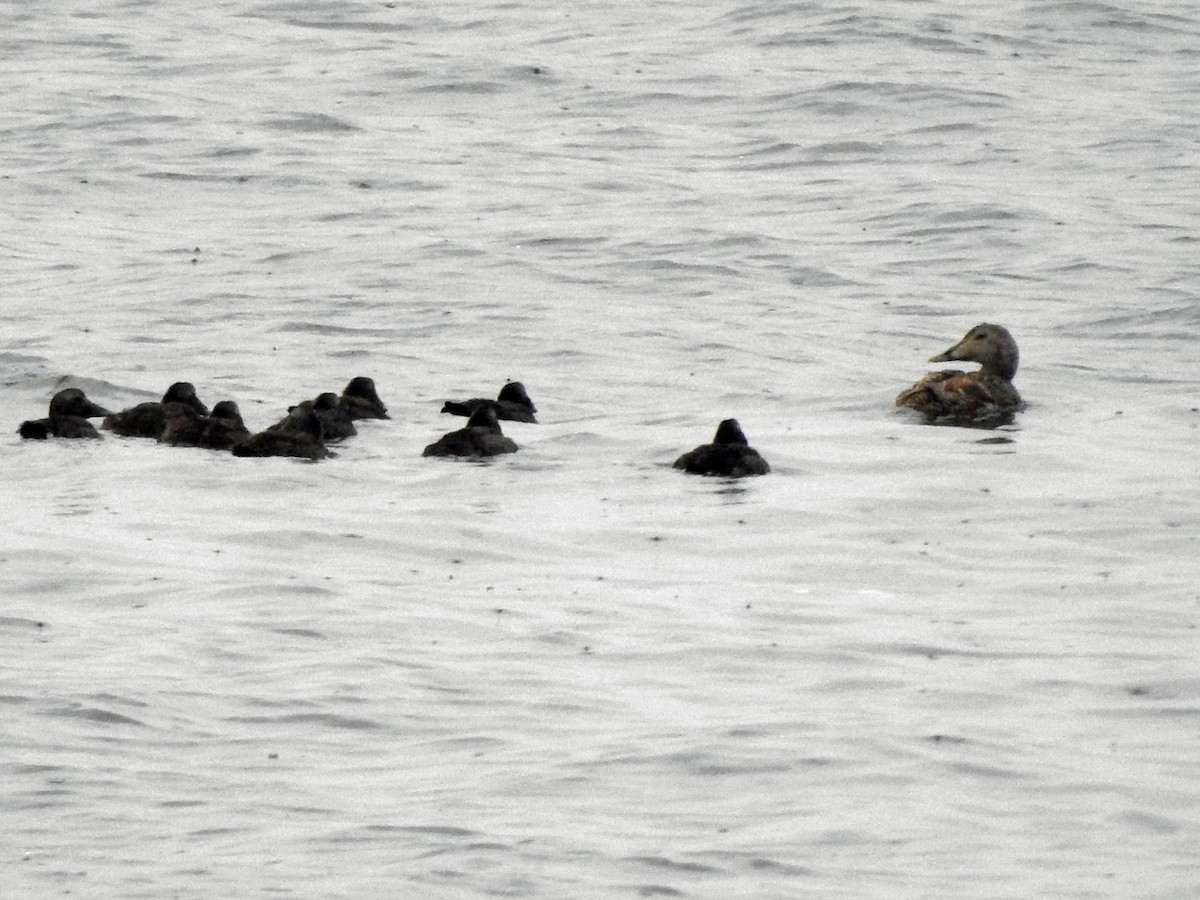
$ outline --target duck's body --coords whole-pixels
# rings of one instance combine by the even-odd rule
[[[720,422],[712,443],[702,445],[680,456],[674,463],[674,467],[690,473],[734,478],[767,474],[770,470],[768,463],[749,443],[736,419],[728,419]]]
[[[342,405],[351,420],[374,418],[381,419],[390,419],[386,407],[378,395],[374,382],[370,377],[359,376],[352,379],[345,388],[341,397]]]
[[[463,401],[446,401],[440,412],[469,417],[480,407],[490,407],[495,412],[497,419],[530,423],[536,423],[536,409],[522,382],[508,382],[501,389],[496,399],[474,398]]]
[[[158,438],[162,433],[168,417],[200,417],[208,415],[208,408],[198,399],[193,384],[179,381],[168,388],[161,401],[143,403],[117,413],[110,414],[103,421],[102,428],[123,436]]]
[[[283,430],[267,430],[254,435],[232,447],[234,456],[249,457],[286,456],[317,460],[331,455],[324,443],[322,425],[312,409],[305,410],[297,408],[293,414],[297,421],[294,428]]]
[[[245,426],[236,403],[230,400],[224,400],[215,404],[209,416],[203,417],[189,409],[187,413],[181,413],[175,409],[169,409],[163,429],[158,440],[176,446],[189,446],[217,450],[230,450],[236,445],[249,439],[251,435]],[[171,407],[180,406],[172,403]]]
[[[81,389],[69,388],[58,392],[50,401],[47,418],[22,422],[18,429],[20,436],[25,439],[43,440],[53,437],[69,439],[100,439],[101,435],[87,419],[91,417],[108,416],[109,411],[97,405],[88,399]]]
[[[518,448],[515,442],[503,435],[494,409],[488,406],[482,406],[472,413],[465,428],[447,434],[423,450],[423,457],[454,457],[481,458],[516,452]]]
[[[356,435],[357,431],[343,398],[331,392],[324,392],[315,399],[303,401],[290,409],[288,416],[268,428],[272,431],[287,431],[296,429],[300,420],[294,414],[296,410],[312,410],[320,421],[323,429],[323,440],[328,441],[339,440]]]
[[[1019,361],[1018,349],[1010,333],[1001,326],[984,323],[974,327],[955,345],[946,351],[930,358],[929,362],[974,361],[982,366],[976,371],[941,370],[929,373],[895,399],[896,406],[914,409],[922,415],[927,423],[988,428],[1010,423],[1015,413],[1023,409],[1024,403],[1012,383]]]

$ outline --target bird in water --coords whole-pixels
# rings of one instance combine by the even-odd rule
[[[232,447],[233,455],[243,457],[287,456],[316,460],[332,455],[325,445],[323,439],[323,428],[314,410],[296,407],[291,415],[296,419],[295,427],[284,430],[267,430],[254,435]]]
[[[347,385],[343,391],[341,399],[344,408],[352,420],[373,418],[382,419],[390,419],[385,405],[378,395],[374,381],[370,377],[360,376],[352,379]]]
[[[44,440],[50,437],[73,439],[85,438],[100,439],[101,435],[87,419],[91,417],[108,416],[110,412],[89,400],[81,389],[69,388],[57,392],[50,401],[47,418],[24,421],[18,428],[19,435],[25,439]]]
[[[176,446],[189,446],[217,450],[228,450],[251,437],[245,426],[236,403],[231,400],[224,400],[215,404],[209,416],[201,416],[191,409],[178,404],[168,405],[163,429],[157,440]]]
[[[469,418],[466,427],[447,434],[425,448],[422,455],[426,457],[454,457],[481,458],[516,452],[518,448],[514,441],[503,435],[494,408],[485,405],[476,409]]]
[[[1019,361],[1018,348],[1010,333],[1002,326],[984,323],[974,327],[956,344],[944,352],[930,358],[929,362],[972,361],[981,364],[977,371],[943,370],[931,372],[896,397],[895,406],[910,408],[920,413],[927,424],[950,425],[989,428],[1011,423],[1015,413],[1024,408],[1024,403],[1012,383]]]
[[[674,468],[695,474],[729,477],[733,478],[768,474],[770,470],[768,463],[750,444],[736,419],[726,419],[719,424],[712,442],[698,447],[680,456],[674,463]]]
[[[301,419],[293,414],[298,409],[311,409],[321,422],[323,430],[323,440],[328,441],[340,440],[358,434],[354,425],[348,407],[343,398],[332,392],[324,392],[314,399],[304,401],[290,408],[287,416],[267,429],[273,431],[296,430]]]
[[[446,401],[440,412],[469,417],[481,406],[489,406],[494,410],[498,419],[536,424],[536,409],[522,382],[509,381],[501,388],[496,399],[477,398],[461,401]]]
[[[187,382],[176,382],[168,388],[161,401],[141,403],[131,408],[106,416],[101,427],[122,436],[156,438],[162,434],[168,415],[201,417],[208,415],[208,409],[197,397],[194,386]]]

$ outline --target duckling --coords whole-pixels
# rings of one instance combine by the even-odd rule
[[[292,414],[297,420],[295,426],[284,430],[267,430],[251,436],[232,447],[232,455],[244,457],[290,456],[315,460],[332,455],[323,442],[323,428],[314,410],[296,407]]]
[[[106,417],[101,427],[123,436],[157,438],[162,433],[167,417],[166,406],[174,404],[184,408],[173,412],[186,417],[189,411],[197,416],[206,416],[209,410],[197,397],[194,386],[186,381],[171,384],[160,402],[146,402]]]
[[[738,422],[734,419],[726,419],[719,423],[712,443],[702,445],[680,456],[674,463],[674,468],[694,474],[721,476],[734,478],[767,474],[770,470],[768,463],[755,449],[749,446],[748,441]]]
[[[270,431],[294,430],[299,420],[291,414],[298,409],[310,409],[314,411],[321,422],[325,441],[332,441],[354,436],[357,432],[343,398],[332,392],[324,392],[314,399],[303,401],[289,409],[289,415],[269,427]]]
[[[489,406],[495,410],[498,419],[530,423],[536,423],[536,409],[522,382],[509,381],[501,388],[496,400],[481,398],[474,398],[463,401],[446,401],[440,412],[470,417],[480,406]]]
[[[457,457],[480,458],[516,452],[518,448],[515,442],[503,435],[494,408],[485,405],[476,409],[469,418],[466,427],[449,433],[425,448],[422,455],[426,457]]]
[[[227,450],[251,437],[245,426],[236,403],[231,400],[224,400],[215,404],[209,416],[201,417],[192,410],[179,404],[168,404],[167,409],[163,431],[157,440],[176,446],[192,446],[206,449]]]
[[[372,418],[385,419],[389,418],[386,407],[378,395],[374,381],[368,377],[360,376],[352,379],[343,391],[342,398],[343,405],[352,420]]]
[[[50,401],[47,418],[22,422],[18,429],[20,436],[25,439],[43,440],[52,437],[75,439],[85,438],[98,440],[102,437],[88,421],[89,417],[108,416],[110,412],[90,401],[81,389],[69,388],[57,392]]]
[[[953,347],[930,358],[929,362],[974,361],[982,365],[978,371],[941,370],[929,373],[895,399],[896,406],[914,409],[923,415],[926,423],[991,428],[1010,423],[1015,413],[1025,406],[1012,381],[1018,366],[1019,352],[1015,341],[1006,329],[998,325],[983,323],[974,327]]]

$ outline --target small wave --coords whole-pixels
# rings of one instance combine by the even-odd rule
[[[264,125],[275,130],[302,133],[342,133],[360,131],[358,127],[342,120],[325,114],[317,113],[303,113],[264,121]]]

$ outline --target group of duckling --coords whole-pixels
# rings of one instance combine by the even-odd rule
[[[230,451],[235,455],[248,457],[287,456],[316,459],[331,455],[326,443],[355,435],[354,420],[389,417],[371,378],[355,377],[339,395],[329,391],[291,407],[285,417],[256,435],[247,430],[235,401],[222,399],[210,410],[199,399],[192,383],[178,382],[169,386],[161,401],[145,402],[119,412],[111,412],[89,400],[81,389],[71,388],[57,392],[50,402],[48,418],[23,422],[17,432],[25,439],[67,438],[98,439],[103,436],[87,419],[104,417],[100,428],[124,437],[152,438],[171,445]]]
[[[141,404],[114,414],[90,401],[81,389],[60,390],[51,400],[47,418],[23,422],[17,431],[25,439],[102,437],[88,419],[104,416],[101,428],[123,436],[153,438],[167,444],[231,451],[234,455],[248,457],[281,456],[320,459],[331,454],[326,444],[355,435],[355,420],[390,418],[371,377],[352,378],[340,395],[329,391],[294,405],[282,419],[255,435],[246,429],[235,401],[222,400],[209,411],[188,382],[173,383],[160,401]],[[1009,423],[1024,404],[1012,383],[1019,359],[1016,343],[1004,327],[986,323],[975,326],[953,347],[930,358],[930,362],[971,361],[981,364],[977,371],[942,370],[930,372],[896,398],[895,405],[916,410],[928,424],[992,428]],[[423,457],[483,458],[515,452],[519,447],[501,431],[500,420],[536,423],[536,408],[521,382],[507,382],[494,400],[483,398],[446,402],[440,412],[469,417],[465,428],[447,433],[424,449]],[[766,460],[753,448],[736,420],[728,418],[720,423],[712,442],[680,455],[673,466],[689,473],[733,478],[766,474],[771,470]]]

